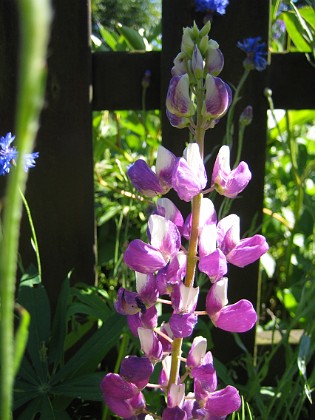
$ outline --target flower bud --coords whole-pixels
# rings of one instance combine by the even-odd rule
[[[252,121],[253,115],[253,110],[252,106],[248,105],[243,111],[241,115],[240,114],[239,122],[241,125],[246,126],[250,125]]]
[[[183,29],[183,33],[181,45],[181,51],[187,53],[189,57],[190,56],[192,55],[194,46],[194,42],[192,38],[192,32],[193,32],[192,28],[187,27]]]
[[[207,36],[210,31],[211,27],[211,25],[210,21],[209,22],[208,20],[199,32],[199,36],[200,38],[206,36]]]
[[[172,67],[171,72],[172,76],[179,76],[184,74],[188,72],[187,65],[186,60],[187,62],[187,54],[183,52],[180,52],[175,58],[173,62],[174,64],[173,69]]]
[[[205,97],[205,101],[202,110],[202,114],[207,120],[216,119],[220,117],[227,111],[229,104],[230,100],[228,88],[225,82],[223,82],[220,78],[207,74],[205,84],[206,92]]]
[[[166,102],[166,106],[169,112],[177,116],[182,117],[189,117],[193,115],[195,111],[194,105],[190,97],[189,86],[189,77],[187,73],[180,76],[175,76],[171,79],[167,94]]]
[[[222,70],[224,65],[224,57],[221,51],[218,47],[219,47],[216,41],[210,40],[209,41],[207,47],[206,55],[205,60],[205,71],[210,74],[214,76],[218,76]]]
[[[198,48],[195,44],[192,59],[192,65],[191,63],[192,69],[192,71],[196,79],[202,79],[203,77],[203,70],[204,64],[202,56],[199,49]]]
[[[198,46],[199,46],[199,49],[201,53],[203,57],[204,56],[205,56],[208,46],[208,36],[206,35],[204,36],[200,39]]]

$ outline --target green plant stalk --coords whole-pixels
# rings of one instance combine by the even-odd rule
[[[198,236],[201,205],[203,194],[199,194],[192,199],[192,223],[191,234],[189,242],[187,257],[186,269],[185,286],[188,287],[193,287],[197,260],[196,256],[197,254]],[[201,111],[204,98],[204,93],[200,82],[196,92],[197,110],[197,120],[195,136],[196,141],[198,144],[201,157],[203,158],[204,152],[204,139],[205,131],[202,127],[203,117],[202,119]],[[183,338],[174,338],[172,346],[172,357],[170,375],[168,386],[168,390],[170,388],[171,384],[176,383],[179,374],[181,350]]]
[[[14,299],[19,231],[23,203],[20,192],[25,190],[27,176],[24,170],[23,154],[31,152],[38,127],[38,118],[41,107],[44,83],[44,63],[47,45],[51,12],[48,0],[21,0],[18,2],[21,30],[21,49],[20,62],[18,106],[16,125],[16,143],[19,154],[15,168],[11,172],[9,176],[6,193],[6,202],[3,220],[3,234],[0,245],[0,296],[1,302],[0,317],[1,321],[0,338],[0,363],[1,367],[0,378],[0,420],[10,420],[12,407],[14,375],[14,330],[13,326],[14,316]]]
[[[246,69],[245,70],[236,88],[232,101],[227,117],[226,132],[223,140],[223,144],[232,147],[233,142],[234,126],[233,120],[234,118],[235,108],[240,99],[241,99],[240,94],[244,84],[248,77],[250,72],[250,70]]]
[[[42,281],[42,273],[40,256],[39,249],[36,232],[34,225],[32,216],[31,211],[25,196],[21,190],[20,191],[20,192],[22,199],[27,215],[31,230],[32,234],[32,239],[36,257],[38,271],[38,275],[40,280],[41,283]]]

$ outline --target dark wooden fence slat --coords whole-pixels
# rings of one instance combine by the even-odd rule
[[[41,124],[35,148],[41,153],[36,166],[30,173],[27,192],[27,196],[32,213],[39,244],[43,274],[43,281],[47,289],[52,305],[55,305],[62,282],[72,269],[72,282],[83,281],[90,284],[95,283],[94,226],[93,162],[90,93],[91,65],[91,55],[89,37],[89,1],[65,0],[53,0],[54,17],[48,55],[48,73],[45,104],[41,118]],[[29,263],[34,262],[34,253],[30,246],[30,238],[27,219],[23,224],[21,244],[22,263],[27,267]]]
[[[93,54],[92,80],[93,88],[93,101],[92,105],[94,110],[120,110],[124,109],[137,110],[142,109],[142,79],[146,70],[151,70],[150,85],[147,90],[145,104],[146,109],[158,109],[160,105],[160,52],[156,51],[150,52],[102,52]]]
[[[272,91],[272,96],[275,108],[282,109],[315,109],[315,69],[307,60],[305,54],[301,53],[290,53],[288,54],[272,54],[271,58],[270,75],[270,87]]]

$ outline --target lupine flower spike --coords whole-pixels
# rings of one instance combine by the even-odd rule
[[[155,209],[148,219],[147,240],[134,239],[128,245],[124,254],[124,263],[135,272],[135,290],[119,289],[115,306],[117,312],[126,317],[131,332],[139,341],[142,357],[128,356],[123,359],[119,374],[108,373],[100,384],[104,400],[113,413],[125,419],[137,419],[152,418],[192,420],[222,419],[239,409],[241,402],[239,392],[232,386],[220,387],[212,354],[207,348],[207,340],[200,336],[194,337],[194,329],[198,322],[199,315],[207,315],[214,326],[225,331],[242,333],[252,328],[256,324],[257,316],[252,304],[244,298],[233,304],[228,301],[228,272],[230,264],[243,267],[259,259],[268,249],[265,238],[257,234],[248,238],[240,239],[240,221],[237,215],[231,214],[219,220],[213,202],[203,196],[208,180],[202,156],[204,131],[214,127],[227,111],[231,102],[231,88],[218,77],[225,63],[217,42],[208,38],[211,23],[207,23],[200,31],[196,26],[184,29],[180,52],[175,59],[166,101],[167,114],[171,125],[180,128],[188,127],[196,139],[185,147],[182,157],[178,157],[162,146],[158,150],[155,170],[151,169],[143,159],[137,160],[128,170],[129,179],[139,193],[155,199]],[[240,162],[235,169],[230,169],[230,149],[224,145],[219,151],[212,173],[210,189],[228,198],[234,198],[240,194],[251,180],[251,173],[246,162]],[[150,413],[142,390],[148,386],[157,388],[164,396],[165,408],[152,407]],[[200,289],[195,283],[195,274],[198,270],[206,274],[209,279],[204,307],[197,311]],[[173,188],[179,199],[192,204],[192,212],[184,219],[180,211],[170,199],[162,196]],[[197,3],[223,14],[227,1],[207,1]],[[192,344],[187,354],[182,354],[182,340],[192,336]],[[169,310],[163,315],[164,321],[159,324],[160,305],[168,305]],[[159,371],[157,384],[149,384],[151,378],[157,364]],[[251,119],[251,109],[244,114],[245,120]],[[186,377],[192,385],[190,390],[185,381]]]

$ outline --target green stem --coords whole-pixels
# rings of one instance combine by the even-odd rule
[[[42,281],[42,273],[40,256],[39,249],[36,232],[35,229],[32,216],[31,211],[25,196],[21,190],[20,189],[20,193],[22,198],[27,215],[31,230],[32,234],[32,239],[36,257],[38,272],[38,274],[40,282]]]
[[[227,145],[232,148],[233,141],[234,127],[234,123],[233,123],[236,104],[238,103],[241,98],[240,93],[244,84],[247,79],[250,72],[250,70],[246,69],[245,70],[234,93],[234,94],[230,108],[228,112],[227,119],[226,132],[223,140],[223,144]]]
[[[3,220],[3,234],[0,244],[0,298],[1,302],[0,313],[1,324],[0,333],[0,387],[1,391],[0,400],[0,420],[10,420],[12,415],[13,388],[14,378],[14,301],[19,234],[23,203],[20,192],[25,190],[27,176],[24,170],[23,154],[31,152],[38,126],[38,117],[42,102],[45,60],[48,37],[48,31],[51,15],[48,0],[21,0],[18,2],[21,30],[21,46],[19,82],[18,109],[16,124],[17,147],[19,154],[16,165],[9,175],[8,180]]]

